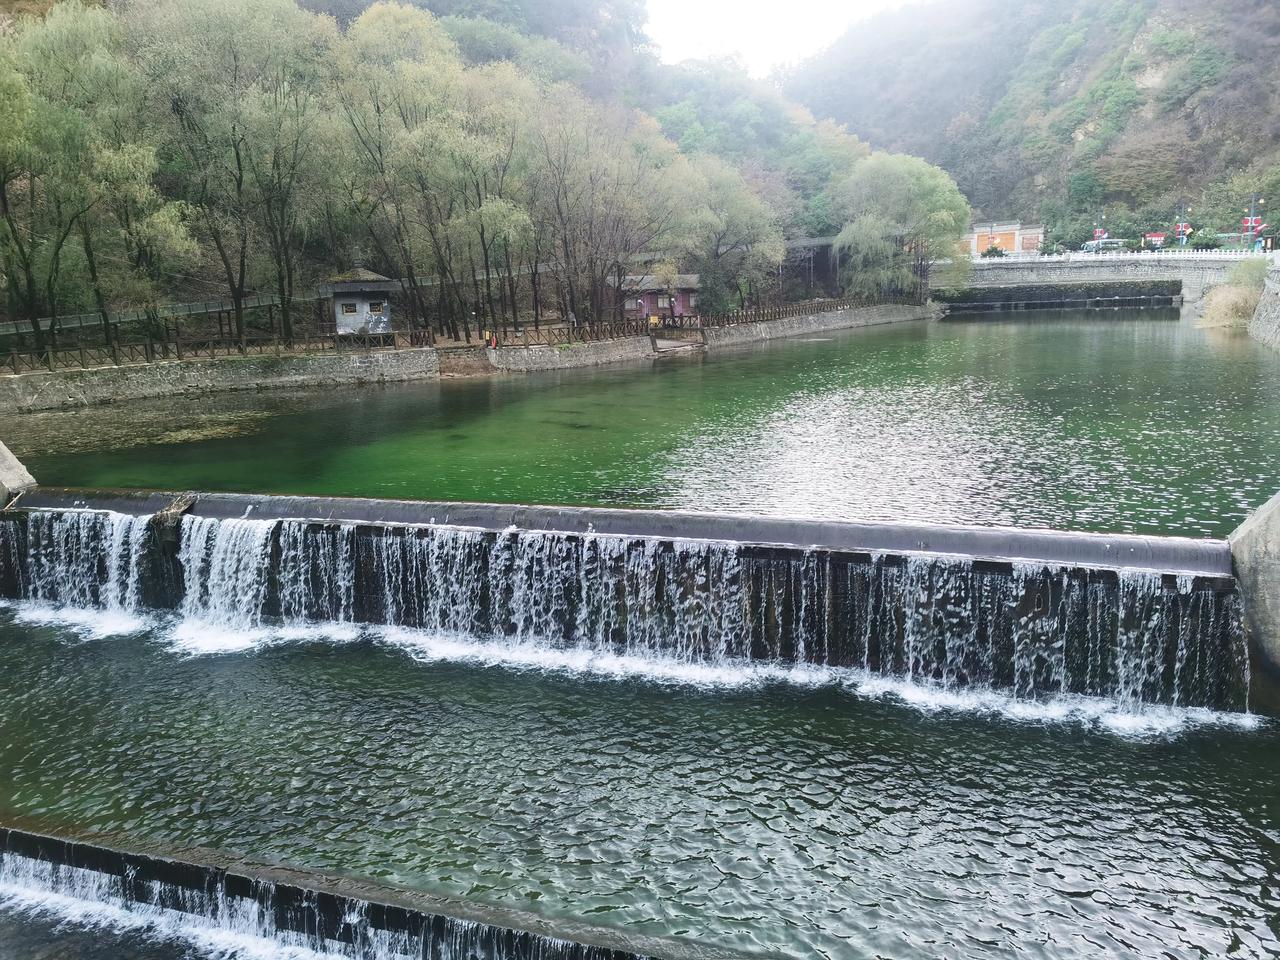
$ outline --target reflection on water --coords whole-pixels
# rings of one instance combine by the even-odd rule
[[[726,509],[840,519],[886,518],[1136,532],[1224,535],[1280,485],[1280,359],[1239,334],[1200,330],[1159,310],[905,325],[837,333],[820,340],[779,341],[705,356],[536,375],[385,387],[226,396],[129,404],[128,418],[112,408],[16,418],[6,439],[45,483],[57,484]]]

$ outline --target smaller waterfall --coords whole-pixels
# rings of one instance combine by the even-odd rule
[[[252,629],[261,626],[268,582],[271,544],[276,524],[270,521],[239,519],[221,520],[188,516],[183,518],[179,561],[183,571],[184,589],[181,610],[186,617],[230,629]]]
[[[298,886],[309,875],[289,869],[287,881],[248,872],[118,851],[0,828],[0,907],[56,914],[61,906],[79,920],[213,948],[220,956],[231,945],[257,953],[305,954],[363,960],[643,960],[652,951],[664,956],[675,947],[683,956],[687,947],[643,937],[628,938],[644,951],[584,943],[621,940],[617,934],[573,922],[563,924],[575,940],[529,932],[512,923],[541,927],[546,924],[529,915],[440,900],[406,891],[379,888],[317,876],[315,887]],[[391,902],[369,899],[381,891]]]
[[[21,533],[15,528],[7,533],[9,555],[24,557],[18,577],[23,596],[43,604],[133,612],[142,610],[141,581],[150,553],[149,516],[136,516],[107,511],[74,510],[52,513],[31,513],[25,528],[25,545],[20,545]]]

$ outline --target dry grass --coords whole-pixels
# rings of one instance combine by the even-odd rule
[[[1256,311],[1263,289],[1262,283],[1242,285],[1229,282],[1210,290],[1205,294],[1203,313],[1197,325],[1204,327],[1246,327]]]
[[[0,18],[7,16],[14,20],[23,15],[33,15],[42,16],[53,4],[53,0],[0,0]]]

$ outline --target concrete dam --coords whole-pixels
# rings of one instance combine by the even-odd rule
[[[492,645],[705,666],[755,662],[856,670],[954,688],[981,687],[1031,699],[1071,694],[1108,698],[1131,708],[1151,703],[1241,711],[1249,705],[1250,672],[1240,597],[1226,541],[879,524],[837,524],[626,510],[214,495],[189,496],[38,490],[23,495],[0,519],[0,593],[53,605],[175,613],[181,630],[237,633],[313,623],[374,624],[465,636]]]

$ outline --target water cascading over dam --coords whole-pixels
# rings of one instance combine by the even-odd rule
[[[42,491],[0,520],[0,592],[36,602],[128,612],[172,610],[185,622],[239,633],[313,624],[384,625],[466,637],[488,643],[704,665],[762,662],[850,669],[950,688],[987,688],[1037,700],[1070,693],[1105,698],[1130,708],[1150,703],[1232,710],[1247,708],[1249,670],[1237,589],[1213,542],[1117,538],[963,530],[930,532],[907,528],[793,523],[617,511],[208,496],[182,517],[152,516],[169,498],[157,496],[124,499]],[[748,532],[741,542],[729,539],[736,528]]]
[[[27,891],[36,896],[67,898],[96,906],[107,926],[148,930],[153,937],[220,944],[217,955],[243,955],[229,945],[271,944],[275,950],[296,948],[299,956],[356,958],[366,960],[743,960],[735,952],[713,948],[699,949],[677,941],[631,934],[625,937],[605,928],[563,919],[552,925],[533,914],[441,898],[397,887],[323,875],[291,867],[256,864],[210,851],[156,852],[118,849],[99,840],[64,839],[0,826],[0,892]]]

